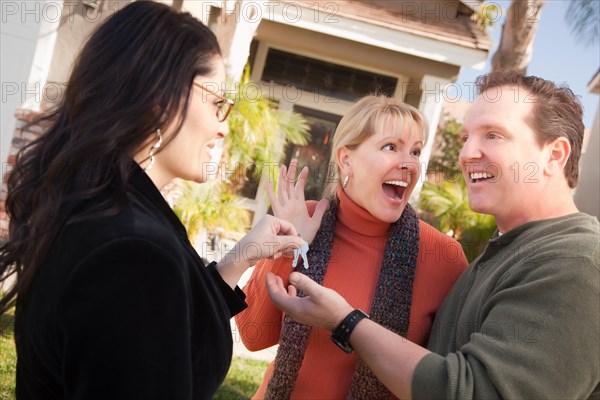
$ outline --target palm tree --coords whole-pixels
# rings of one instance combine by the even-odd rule
[[[237,94],[236,103],[234,110],[228,120],[229,130],[229,135],[225,143],[225,155],[222,166],[227,168],[229,179],[229,183],[234,191],[241,189],[247,179],[260,179],[262,168],[265,164],[281,161],[286,144],[306,145],[308,143],[309,125],[301,114],[291,111],[278,111],[270,100],[262,97],[259,87],[250,81],[250,68],[246,67],[240,83],[240,89]],[[248,177],[246,173],[254,173],[256,176]]]
[[[425,182],[420,195],[419,208],[429,214],[422,217],[427,220],[439,230],[459,241],[469,261],[473,260],[477,255],[481,253],[496,228],[494,216],[474,212],[469,206],[466,185],[463,178],[460,176],[452,181],[445,180],[438,183]]]
[[[575,0],[570,3],[566,15],[566,19],[576,37],[590,45],[597,43],[600,38],[600,2],[597,0]]]
[[[257,90],[257,86],[251,83],[249,70],[247,67],[240,83],[235,106],[228,120],[229,133],[225,143],[224,153],[220,165],[221,173],[217,173],[217,178],[201,185],[191,182],[177,182],[177,189],[171,192],[179,192],[173,202],[173,209],[187,229],[190,240],[194,243],[199,231],[213,234],[217,231],[224,231],[226,236],[230,236],[235,239],[238,233],[244,233],[250,226],[250,212],[244,208],[242,198],[237,194],[248,179],[260,179],[263,164],[281,161],[287,143],[305,145],[308,141],[309,127],[302,115],[291,111],[281,112],[275,109],[269,100],[261,97]]]
[[[191,240],[197,237],[201,230],[212,232],[222,230],[227,232],[244,231],[250,227],[250,216],[247,210],[243,208],[241,198],[224,189],[223,185],[217,180],[213,180],[200,185],[189,181],[181,182],[182,195],[173,206],[174,211],[187,229],[188,235]]]
[[[533,52],[533,45],[541,12],[546,0],[512,0],[503,27],[499,47],[492,59],[492,71],[505,70],[512,70],[524,74],[531,60]],[[600,2],[596,0],[572,0],[569,4],[566,16],[567,21],[576,36],[589,44],[595,43],[599,40],[600,24]]]
[[[545,0],[512,0],[503,27],[499,46],[492,59],[492,71],[507,70],[513,70],[525,75],[527,67],[531,60],[533,53],[533,45],[538,23],[542,8],[545,4]]]

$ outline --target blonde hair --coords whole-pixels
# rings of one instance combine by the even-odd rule
[[[345,147],[353,150],[373,135],[385,128],[387,123],[392,123],[392,131],[401,136],[407,128],[411,130],[415,122],[420,129],[421,137],[424,145],[428,136],[428,123],[420,112],[415,108],[397,99],[379,95],[368,95],[359,100],[342,118],[333,137],[330,160],[328,168],[327,183],[323,192],[323,197],[333,199],[337,196],[337,187],[340,183],[341,174],[336,155],[339,149]]]

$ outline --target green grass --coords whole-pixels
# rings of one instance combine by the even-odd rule
[[[14,390],[15,386],[16,364],[16,353],[13,334],[14,316],[14,310],[12,310],[0,317],[0,400],[14,400],[15,398]]]
[[[265,361],[260,361],[247,358],[234,356],[232,362],[232,364],[224,383],[214,396],[212,400],[236,400],[249,399],[257,390],[262,380],[265,371],[269,363]]]
[[[223,385],[214,396],[214,400],[237,400],[248,399],[255,393],[258,388],[268,364],[268,362],[233,356],[231,367]],[[12,310],[0,317],[0,400],[15,400],[14,393],[16,369],[16,352],[14,342],[13,330],[14,320],[14,310]]]

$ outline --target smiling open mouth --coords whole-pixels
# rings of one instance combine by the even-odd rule
[[[404,181],[385,181],[382,186],[384,193],[389,197],[395,200],[401,200],[408,186],[408,183]]]
[[[494,179],[495,179],[496,176],[490,173],[486,172],[477,172],[475,173],[470,173],[469,176],[472,183],[475,183],[487,181]]]

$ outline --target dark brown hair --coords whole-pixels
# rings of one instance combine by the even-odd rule
[[[17,279],[15,284],[0,301],[0,314],[13,305],[16,295],[20,304],[26,300],[25,295],[48,251],[64,225],[94,216],[115,214],[125,205],[127,185],[135,154],[154,136],[157,129],[175,125],[175,136],[185,120],[192,82],[196,75],[208,75],[213,72],[215,57],[221,53],[215,36],[207,27],[187,13],[179,13],[163,4],[141,0],[130,4],[107,19],[88,40],[75,63],[63,98],[56,108],[35,122],[51,124],[47,132],[20,152],[9,178],[6,209],[10,218],[9,239],[0,249],[0,283],[15,273]],[[84,205],[91,198],[100,199],[98,206],[91,208]]]
[[[579,171],[579,161],[581,153],[584,132],[583,115],[583,108],[578,97],[565,84],[557,85],[553,82],[534,76],[525,76],[509,71],[500,71],[478,77],[475,83],[480,93],[495,88],[515,86],[527,92],[531,95],[526,97],[533,105],[533,109],[527,121],[535,133],[538,144],[542,145],[550,142],[559,137],[565,137],[570,141],[571,152],[565,166],[564,173],[570,187],[574,188],[578,183]]]

